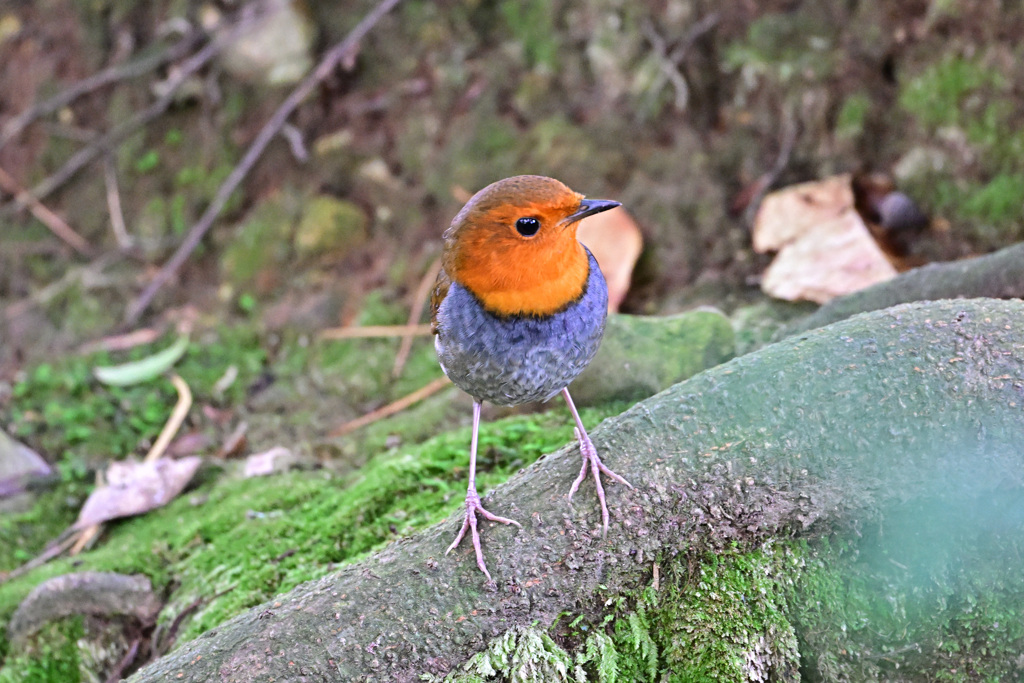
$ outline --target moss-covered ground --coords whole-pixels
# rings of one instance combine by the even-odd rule
[[[690,550],[653,564],[649,580],[632,594],[598,596],[594,612],[563,615],[556,624],[514,629],[456,673],[464,680],[741,681],[770,670],[777,680],[863,680],[904,675],[904,680],[985,681],[1012,680],[1024,642],[1018,607],[1024,602],[1024,580],[1015,580],[1024,513],[1012,497],[953,508],[944,502],[886,513],[886,523],[813,541],[775,540],[761,544]],[[96,570],[146,574],[169,601],[159,620],[164,631],[180,614],[188,614],[176,637],[191,639],[235,614],[447,516],[461,504],[467,464],[468,421],[450,395],[439,396],[349,438],[312,445],[300,437],[337,422],[335,411],[359,412],[426,382],[438,373],[429,349],[415,348],[404,380],[388,379],[396,341],[302,342],[293,338],[270,345],[265,334],[243,326],[200,332],[176,369],[196,389],[197,403],[250,416],[259,410],[280,434],[296,434],[294,447],[327,454],[307,459],[304,467],[265,478],[243,479],[232,461],[210,460],[188,492],[161,510],[110,524],[96,546],[74,558],[64,557],[0,586],[0,625],[31,589],[47,578],[72,571]],[[59,465],[60,483],[38,495],[31,509],[0,518],[0,571],[19,566],[72,523],[92,483],[85,473],[103,454],[140,454],[176,398],[162,380],[122,390],[100,386],[90,375],[93,364],[123,359],[102,355],[67,359],[28,370],[14,388],[19,400],[7,419],[19,436],[44,451],[68,443]],[[480,488],[484,491],[573,438],[569,416],[561,408],[485,422],[481,432]],[[83,624],[71,619],[54,625],[29,654],[14,652],[0,635],[1,680],[69,681],[86,660],[72,643]],[[582,411],[588,426],[624,409],[626,404],[607,404]],[[378,300],[365,320],[393,322],[401,312]],[[240,377],[223,393],[211,389],[232,364]],[[219,434],[215,427],[195,417],[189,428]],[[335,401],[295,401],[304,390]],[[165,345],[165,340],[127,355],[137,358]],[[275,414],[274,405],[298,405],[286,414]]]
[[[197,599],[201,606],[184,624],[178,636],[190,639],[240,611],[445,517],[463,502],[470,430],[466,426],[422,440],[424,421],[437,425],[444,406],[430,403],[372,427],[368,434],[339,447],[341,451],[361,449],[362,467],[330,468],[315,466],[264,478],[240,479],[229,462],[202,469],[196,486],[162,509],[110,525],[97,546],[75,558],[61,558],[23,576],[0,585],[0,623],[4,623],[28,592],[46,578],[73,571],[94,570],[146,574],[159,592],[174,590],[160,620],[171,621]],[[89,424],[91,431],[65,454],[64,481],[38,499],[29,511],[0,518],[0,569],[9,571],[36,554],[72,522],[89,487],[78,471],[98,447],[116,454],[136,452],[137,442],[156,432],[175,396],[160,383],[126,389],[105,389],[90,378],[91,358],[30,371],[16,389],[22,399],[12,421],[18,434],[41,447],[62,442],[77,423]],[[217,338],[226,346],[195,347],[176,369],[194,386],[211,387],[229,364],[243,362],[234,393],[218,398],[223,405],[244,401],[249,381],[255,382],[271,368],[282,374],[304,370],[314,361],[327,376],[352,377],[361,371],[363,384],[353,391],[357,398],[376,393],[391,364],[366,362],[368,342],[347,342],[281,356],[270,364],[253,336],[223,332]],[[487,422],[481,428],[478,485],[484,492],[532,461],[573,439],[571,419],[563,409]],[[65,656],[64,648],[50,648],[39,653],[40,659],[19,659],[7,663],[6,670],[60,669],[43,661]],[[623,403],[582,410],[588,426],[627,407]],[[152,420],[135,420],[135,406],[157,405]],[[427,370],[413,358],[408,383]],[[48,411],[52,419],[34,421],[33,411]],[[69,400],[57,400],[56,393],[68,391]],[[0,657],[8,646],[0,637]],[[392,348],[377,353],[393,358]],[[230,361],[217,355],[231,351]]]

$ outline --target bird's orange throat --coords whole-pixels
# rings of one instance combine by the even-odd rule
[[[562,310],[583,295],[589,275],[589,261],[586,251],[576,238],[575,225],[563,229],[545,239],[526,242],[511,243],[504,240],[488,240],[482,236],[480,244],[466,244],[445,267],[454,280],[468,289],[488,311],[501,316],[519,315],[534,316],[547,316]]]

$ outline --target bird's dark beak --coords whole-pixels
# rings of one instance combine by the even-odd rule
[[[564,226],[569,225],[589,216],[620,206],[622,203],[612,200],[588,199],[582,200],[578,209],[567,217],[560,223]]]

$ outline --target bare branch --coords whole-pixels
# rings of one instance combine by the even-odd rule
[[[436,282],[441,266],[441,260],[439,256],[429,267],[422,278],[413,299],[407,324],[408,328],[414,328],[422,313],[424,307]],[[410,333],[402,336],[402,341],[392,369],[392,377],[397,379],[401,374],[410,353],[415,334]]]
[[[41,200],[72,178],[84,167],[101,154],[112,150],[131,134],[164,113],[174,101],[178,89],[194,74],[220,53],[222,49],[250,26],[257,17],[253,12],[244,12],[243,17],[213,39],[174,70],[164,84],[161,96],[149,106],[127,121],[96,137],[90,144],[71,156],[59,170],[3,208],[3,213],[12,213],[24,209],[32,199]]]
[[[106,187],[106,195],[111,225],[118,245],[121,250],[131,249],[133,245],[133,240],[127,232],[126,224],[122,208],[115,167],[112,155],[107,155],[104,161],[104,175]]]
[[[113,83],[138,77],[154,70],[165,64],[181,58],[193,48],[202,35],[200,31],[192,31],[169,48],[124,65],[113,66],[75,83],[65,90],[49,99],[31,106],[20,114],[6,122],[0,130],[0,149],[22,133],[27,126],[37,119],[57,111],[83,95]]]
[[[23,201],[33,215],[37,219],[55,235],[82,255],[87,256],[92,256],[93,252],[87,241],[76,232],[61,218],[20,187],[16,181],[4,170],[0,168],[0,188],[14,196],[16,201]]]
[[[332,430],[328,436],[332,438],[343,436],[363,427],[395,414],[428,397],[440,390],[452,384],[446,375],[433,380],[428,384],[401,398],[357,418],[342,424]]]
[[[289,117],[314,88],[329,76],[340,62],[354,54],[359,42],[400,0],[381,0],[352,30],[342,41],[331,48],[314,69],[289,95],[260,131],[242,159],[220,186],[213,200],[199,220],[191,227],[182,244],[135,301],[130,304],[126,313],[126,322],[133,324],[147,308],[158,291],[180,268],[199,244],[225,206],[230,196],[248,174],[272,139],[277,136]]]

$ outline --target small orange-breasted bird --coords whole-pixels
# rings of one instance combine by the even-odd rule
[[[456,548],[469,529],[479,569],[491,580],[480,545],[477,514],[491,521],[520,526],[516,521],[485,511],[476,489],[475,474],[478,434],[482,401],[506,406],[546,400],[561,392],[574,418],[583,464],[569,491],[569,501],[590,471],[594,480],[601,507],[603,531],[607,531],[609,515],[600,472],[631,488],[630,484],[603,464],[584,427],[567,388],[597,352],[604,330],[608,295],[605,281],[593,255],[576,238],[580,219],[619,206],[616,201],[586,199],[555,179],[528,175],[508,178],[494,183],[477,192],[458,213],[444,236],[442,266],[432,298],[432,324],[439,361],[446,376],[474,399],[468,486],[464,524],[446,554]]]

